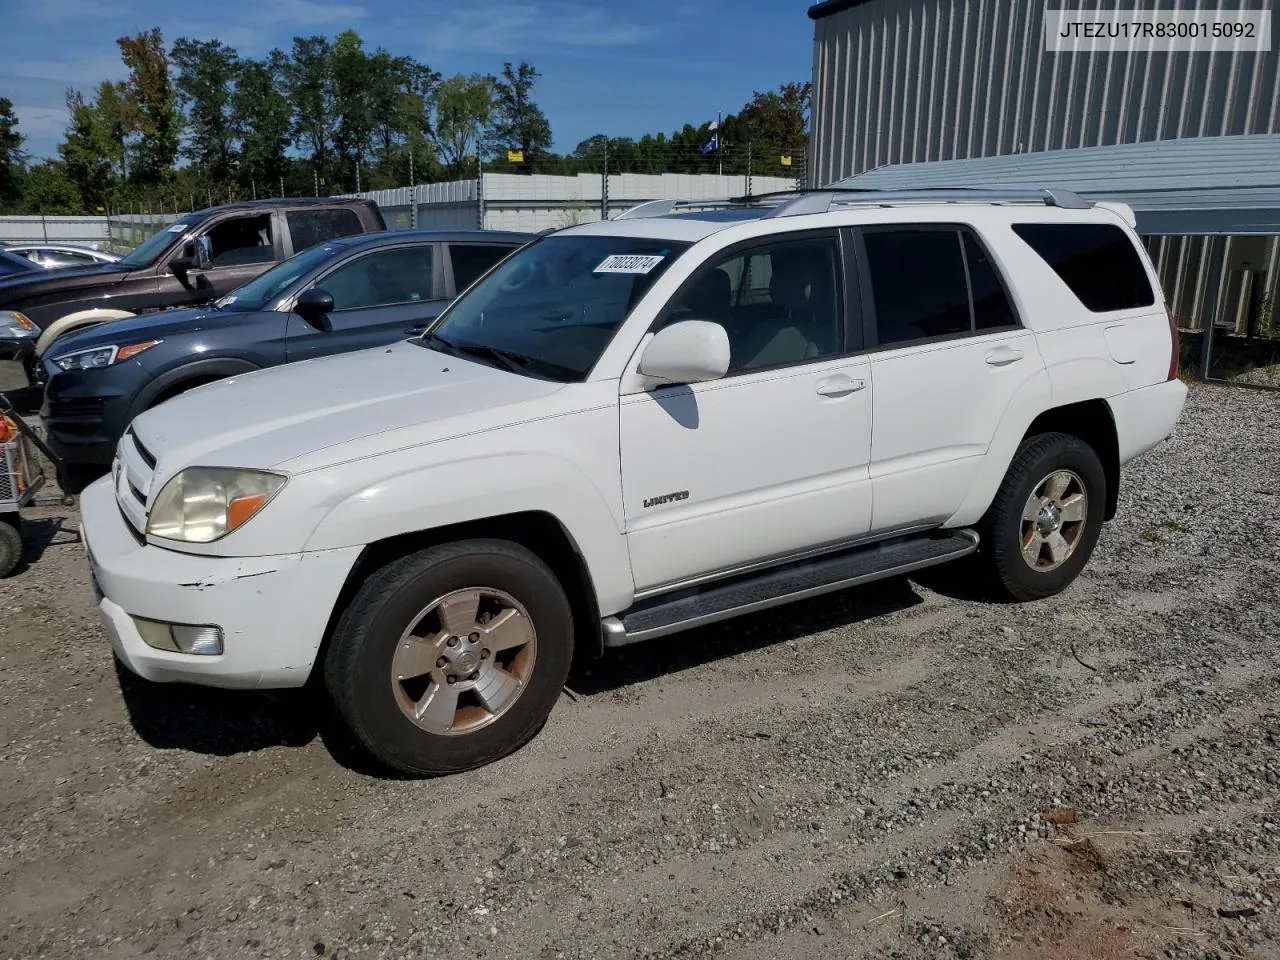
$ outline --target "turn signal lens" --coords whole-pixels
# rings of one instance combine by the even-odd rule
[[[159,344],[161,340],[153,340],[147,342],[123,346],[119,348],[116,358],[117,362],[129,359],[134,356]]]

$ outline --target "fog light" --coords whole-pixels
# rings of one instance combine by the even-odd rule
[[[220,627],[209,625],[193,625],[173,624],[134,616],[134,622],[144,642],[156,649],[195,655],[219,655],[223,652],[222,633]]]
[[[218,626],[195,626],[174,624],[171,628],[173,637],[179,649],[183,652],[195,655],[219,655],[223,652],[222,633]]]

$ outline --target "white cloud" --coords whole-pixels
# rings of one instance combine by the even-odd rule
[[[469,53],[509,53],[553,47],[615,47],[641,44],[656,37],[657,32],[654,28],[626,21],[600,8],[562,2],[532,3],[499,3],[435,11],[421,22],[427,23],[425,42],[427,49],[435,51],[465,51]]]

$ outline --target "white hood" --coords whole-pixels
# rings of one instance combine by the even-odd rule
[[[285,365],[221,380],[179,396],[139,416],[131,426],[140,441],[157,459],[156,480],[191,465],[271,468],[305,456],[310,467],[318,466],[316,453],[352,441],[416,427],[411,442],[424,443],[468,428],[459,418],[552,395],[563,385],[520,375],[402,341],[396,345]],[[333,461],[349,459],[335,449]]]

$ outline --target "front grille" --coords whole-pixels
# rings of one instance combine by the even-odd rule
[[[146,529],[147,503],[157,458],[141,444],[132,429],[126,431],[117,448],[116,464],[114,468],[116,500],[122,513],[136,534],[140,534]]]
[[[149,467],[153,469],[156,465],[157,461],[153,454],[143,445],[131,429],[128,432],[140,456],[147,465]]]

